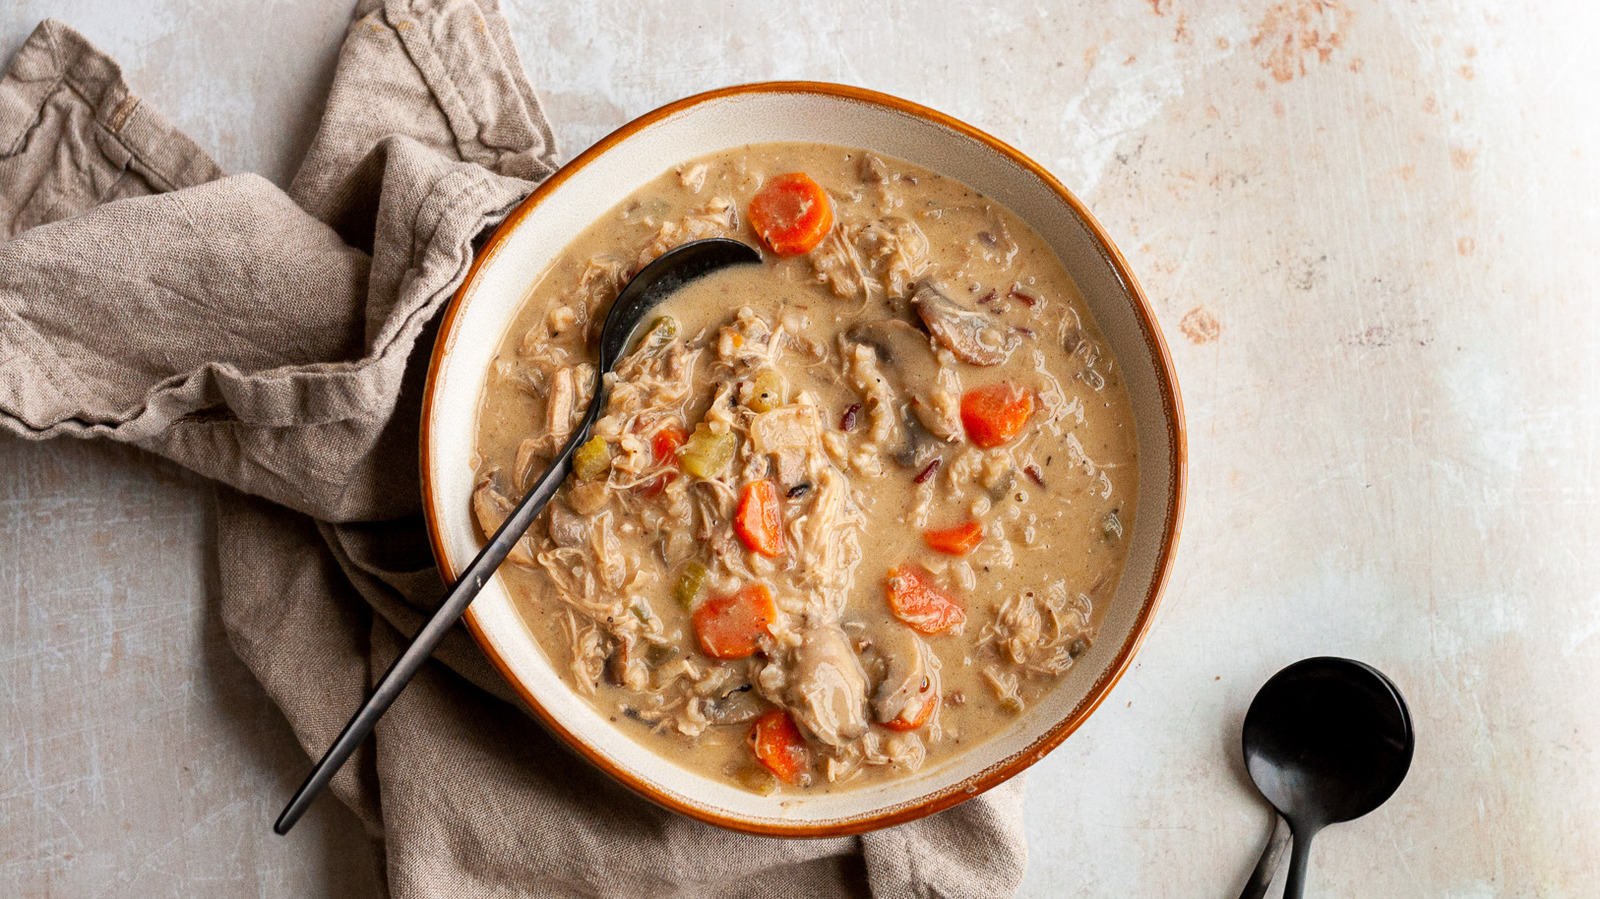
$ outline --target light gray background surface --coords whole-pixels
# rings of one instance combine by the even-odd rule
[[[1319,895],[1460,897],[1594,895],[1600,888],[1600,115],[1599,15],[1589,3],[1160,0],[1005,5],[875,3],[507,3],[506,15],[568,157],[640,112],[698,90],[754,79],[809,78],[857,83],[932,105],[998,135],[1054,170],[1099,216],[1143,280],[1172,346],[1187,406],[1191,456],[1189,508],[1175,577],[1140,659],[1089,724],[1030,773],[1028,896],[1234,896],[1270,826],[1238,760],[1237,729],[1256,686],[1296,657],[1332,653],[1367,659],[1393,676],[1410,700],[1420,741],[1411,778],[1383,810],[1318,839],[1311,882]],[[215,611],[207,485],[162,461],[106,444],[31,444],[0,436],[0,883],[6,896],[368,896],[376,891],[370,853],[352,816],[326,801],[286,840],[268,825],[307,767],[284,722],[227,647]],[[8,58],[42,16],[61,17],[124,63],[129,83],[233,171],[257,171],[285,185],[309,141],[349,13],[348,1],[0,0],[0,58]]]

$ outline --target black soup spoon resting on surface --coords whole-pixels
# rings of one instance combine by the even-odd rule
[[[1311,839],[1325,826],[1358,818],[1377,808],[1392,795],[1404,779],[1413,756],[1414,736],[1408,709],[1396,686],[1378,670],[1357,661],[1321,656],[1296,662],[1276,674],[1262,687],[1249,708],[1243,726],[1243,750],[1247,769],[1256,786],[1286,820],[1294,839],[1284,899],[1301,899]],[[1271,880],[1282,845],[1283,827],[1280,822],[1241,898],[1263,896]]]
[[[732,239],[714,238],[687,243],[664,253],[637,273],[618,294],[602,326],[592,399],[586,413],[548,469],[538,479],[452,587],[439,608],[376,685],[372,693],[321,758],[274,824],[274,832],[285,835],[351,754],[372,731],[376,723],[486,583],[569,474],[575,450],[587,440],[590,431],[607,404],[608,390],[604,376],[615,368],[645,315],[675,290],[694,279],[731,265],[761,262],[760,253],[748,245]]]

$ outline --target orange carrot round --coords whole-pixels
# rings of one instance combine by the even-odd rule
[[[684,428],[669,425],[658,431],[652,440],[652,450],[654,459],[658,464],[670,458],[676,459],[676,451],[687,442],[689,434]]]
[[[656,433],[651,442],[653,459],[656,464],[661,464],[670,460],[675,466],[677,463],[677,451],[687,442],[688,434],[683,428],[675,426],[666,426]],[[637,488],[640,495],[648,498],[658,495],[677,477],[677,473],[669,471],[654,478]]]
[[[776,608],[770,590],[763,584],[751,584],[730,595],[716,596],[706,600],[692,613],[692,621],[702,652],[713,658],[731,660],[749,657],[757,651],[759,638],[776,618]]]
[[[960,404],[961,419],[969,437],[979,448],[991,448],[1005,444],[1021,433],[1033,411],[1032,394],[1011,383],[1002,383],[976,388],[964,394]]]
[[[915,563],[904,563],[889,571],[885,582],[887,603],[895,617],[922,634],[931,635],[939,633],[964,623],[966,618],[962,604],[943,591],[926,568]]]
[[[767,557],[775,557],[784,551],[783,523],[777,488],[770,480],[763,479],[746,484],[742,491],[735,518],[735,531],[748,548]]]
[[[749,208],[749,220],[762,241],[778,256],[790,256],[808,253],[822,241],[833,226],[834,216],[831,202],[825,190],[805,173],[786,173],[771,178],[752,199]]]
[[[983,536],[983,524],[976,520],[970,520],[964,524],[948,529],[923,532],[924,540],[931,549],[944,554],[959,556],[967,554],[981,543]]]
[[[804,739],[788,713],[780,709],[772,709],[757,719],[750,732],[749,741],[757,760],[777,777],[790,784],[795,784],[810,767],[810,755]]]

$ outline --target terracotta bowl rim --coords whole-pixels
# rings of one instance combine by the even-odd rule
[[[494,667],[547,729],[603,772],[660,806],[719,827],[766,836],[816,838],[857,834],[914,820],[956,805],[1002,783],[1034,764],[1072,734],[1096,710],[1129,667],[1148,633],[1173,566],[1183,516],[1187,470],[1187,442],[1183,408],[1172,360],[1148,299],[1120,250],[1086,206],[1042,166],[1006,143],[960,120],[913,102],[873,90],[830,82],[770,81],[735,85],[698,93],[667,104],[635,118],[593,144],[546,179],[506,217],[475,256],[468,273],[442,313],[424,388],[419,457],[424,513],[431,549],[442,574],[451,583],[458,574],[450,562],[434,506],[435,491],[430,477],[429,424],[433,416],[437,378],[454,327],[484,265],[543,200],[574,173],[645,128],[695,106],[741,95],[777,93],[820,95],[880,107],[928,121],[984,145],[1024,169],[1065,202],[1093,236],[1102,255],[1122,282],[1153,360],[1169,441],[1169,486],[1162,535],[1152,579],[1132,631],[1109,668],[1099,674],[1083,703],[1027,746],[963,780],[912,801],[845,818],[825,821],[755,821],[684,801],[596,752],[584,739],[559,723],[496,650],[469,606],[462,619],[466,627]]]

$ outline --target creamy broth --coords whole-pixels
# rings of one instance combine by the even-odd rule
[[[753,198],[783,173],[804,172],[825,190],[833,221],[814,250],[721,271],[684,287],[664,303],[614,380],[610,402],[567,483],[501,570],[530,630],[572,687],[636,740],[687,767],[761,792],[841,789],[934,766],[998,732],[1055,684],[1087,647],[1119,578],[1135,513],[1137,444],[1120,374],[1071,279],[1047,245],[1013,214],[958,182],[897,160],[843,147],[770,143],[717,154],[667,171],[584,231],[531,290],[488,375],[479,421],[475,517],[491,533],[583,414],[593,373],[592,343],[611,300],[633,271],[669,248],[700,237],[731,236],[762,247],[748,211]]]

